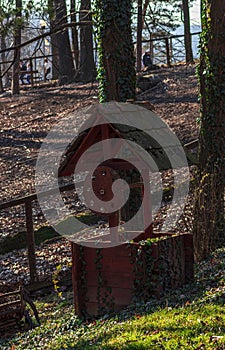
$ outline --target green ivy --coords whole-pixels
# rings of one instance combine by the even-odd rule
[[[96,33],[96,37],[98,44],[98,59],[99,61],[97,78],[99,82],[99,102],[106,102],[111,100],[124,101],[135,97],[135,86],[136,82],[135,63],[134,50],[131,32],[131,0],[95,0],[95,13],[93,17],[95,23]]]
[[[81,304],[83,305],[82,310],[82,315],[85,319],[87,315],[86,302],[88,302],[87,295],[86,297],[87,291],[87,279],[86,277],[87,273],[86,266],[87,264],[84,257],[84,248],[83,246],[79,246],[79,260],[81,264],[81,273],[80,277],[81,283],[81,293],[84,299],[84,302]]]
[[[98,282],[97,289],[97,295],[98,311],[98,315],[102,315],[110,311],[114,310],[114,300],[112,296],[112,288],[108,285],[107,281],[104,280],[102,274],[102,266],[103,268],[102,261],[103,257],[102,253],[102,249],[98,248],[96,252],[97,256],[95,260],[95,262],[97,273],[97,278]]]
[[[194,236],[195,254],[197,259],[201,259],[207,256],[209,252],[217,246],[221,245],[225,240],[224,230],[225,226],[224,215],[224,199],[225,177],[225,150],[224,146],[225,142],[225,52],[224,45],[225,37],[224,22],[222,21],[224,9],[224,3],[219,1],[211,2],[207,0],[202,0],[202,33],[200,39],[200,61],[197,69],[197,73],[199,82],[201,115],[200,132],[199,162],[198,187],[196,192],[194,232]],[[218,15],[220,9],[221,15]]]

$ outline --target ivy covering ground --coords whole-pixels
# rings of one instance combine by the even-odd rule
[[[223,308],[225,300],[225,248],[218,250],[202,263],[196,266],[196,279],[195,283],[173,292],[160,300],[152,299],[145,304],[139,303],[118,314],[112,316],[106,315],[100,319],[89,322],[82,322],[74,313],[72,302],[72,291],[65,294],[63,300],[54,295],[50,295],[43,300],[36,302],[41,318],[41,326],[29,331],[16,334],[7,339],[0,339],[0,346],[1,350],[15,349],[20,350],[40,350],[89,349],[93,350],[102,349],[155,349],[177,350],[184,349],[209,349],[220,350],[225,349],[225,309]]]

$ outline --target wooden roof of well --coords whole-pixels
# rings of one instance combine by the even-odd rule
[[[77,135],[67,149],[63,157],[59,171],[59,176],[67,176],[72,174],[76,163],[78,150],[84,149],[95,143],[107,138],[101,125],[107,125],[109,137],[120,137],[125,140],[132,141],[137,144],[150,155],[156,164],[159,171],[165,170],[173,168],[173,164],[179,164],[179,167],[186,166],[184,157],[183,148],[176,137],[162,120],[154,113],[139,106],[125,103],[114,103],[110,104],[93,106],[87,114],[88,118]],[[187,150],[186,154],[188,165],[197,164],[194,156]]]

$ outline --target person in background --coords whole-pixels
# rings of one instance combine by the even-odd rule
[[[30,70],[31,72],[31,67],[30,62],[28,62],[27,67],[28,74],[26,75],[27,83],[30,84],[31,84],[31,75]]]
[[[20,79],[22,84],[25,84],[24,79],[24,78],[26,75],[27,68],[26,63],[21,60],[20,63],[20,72],[21,70]]]
[[[51,70],[51,66],[49,60],[48,62],[48,58],[45,58],[44,61],[44,79],[45,81],[50,79],[47,78],[47,76],[50,74]]]
[[[143,56],[143,64],[146,69],[147,67],[147,69],[152,67],[152,60],[150,55],[150,51],[146,51],[144,55]]]

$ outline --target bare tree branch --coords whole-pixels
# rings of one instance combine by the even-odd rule
[[[6,49],[0,50],[0,53],[17,50],[18,49],[28,45],[34,42],[51,35],[52,34],[57,33],[65,29],[66,28],[76,26],[84,26],[91,25],[92,23],[92,21],[79,21],[81,22],[76,22],[66,23],[60,26],[58,26],[51,30],[35,37],[20,44],[21,45],[13,46],[11,47]]]

